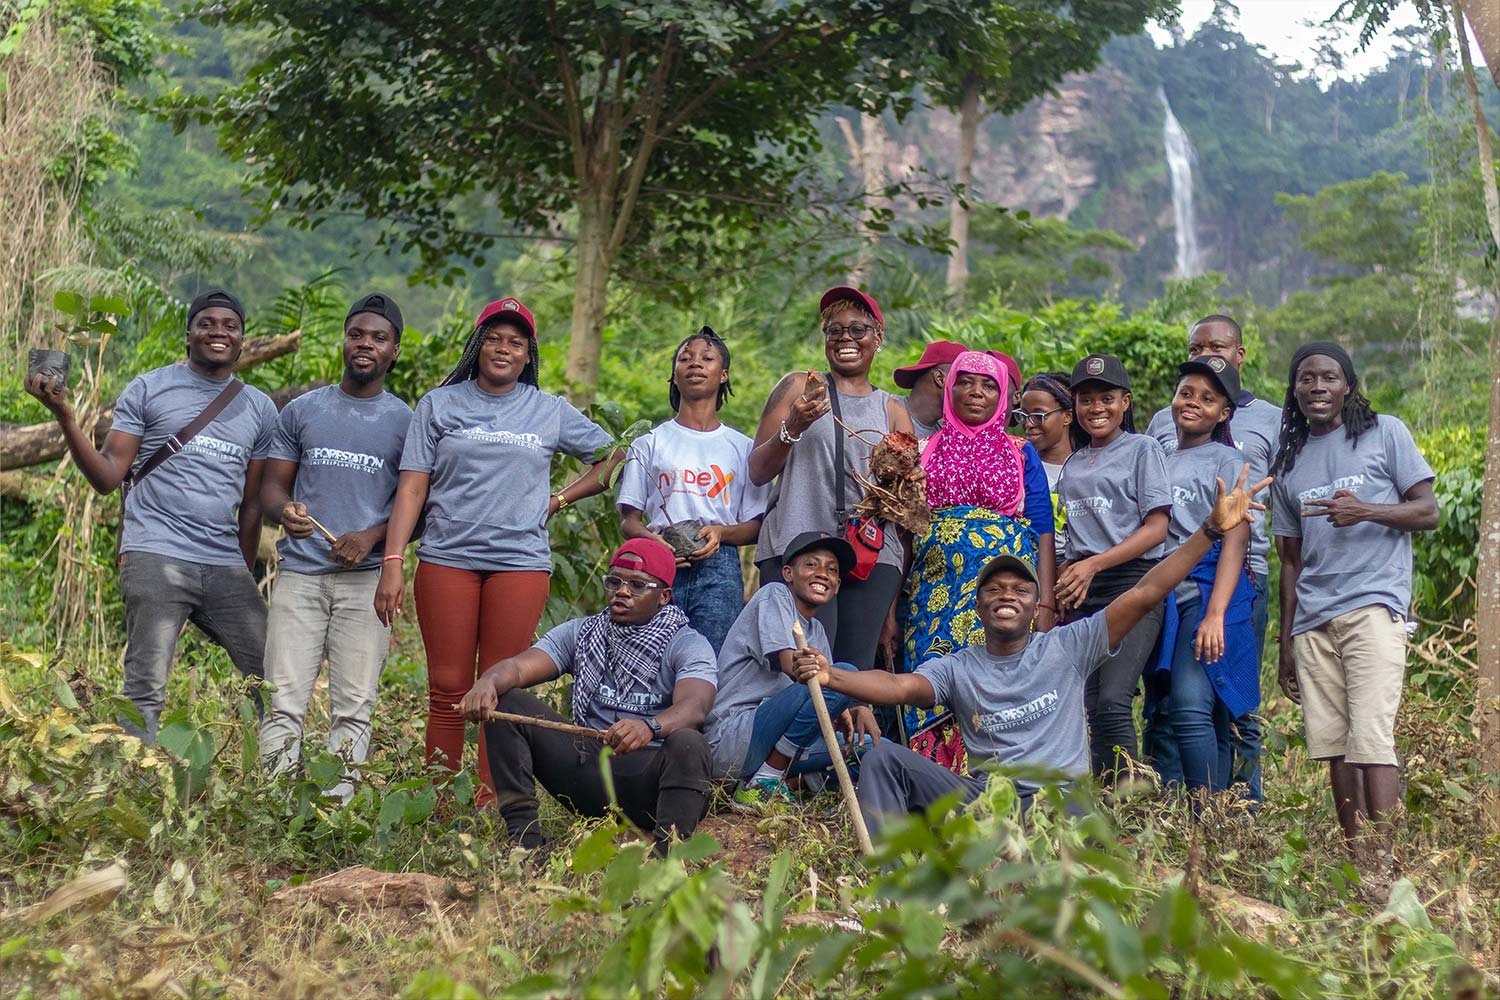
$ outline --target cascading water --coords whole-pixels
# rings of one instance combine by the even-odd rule
[[[1193,168],[1196,154],[1185,132],[1173,112],[1163,89],[1158,86],[1157,95],[1165,109],[1164,144],[1170,179],[1175,228],[1176,252],[1176,276],[1184,278],[1194,277],[1203,273],[1202,259],[1197,237],[1194,205]]]

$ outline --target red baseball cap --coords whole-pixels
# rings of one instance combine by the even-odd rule
[[[532,312],[513,296],[489,302],[482,310],[475,323],[476,329],[499,317],[505,316],[516,320],[534,340],[537,336],[535,322]]]
[[[893,375],[893,380],[898,387],[910,390],[921,374],[939,365],[949,365],[962,353],[969,349],[956,341],[932,341],[926,345],[919,361],[915,364],[896,369]]]
[[[634,538],[626,541],[617,549],[609,564],[611,568],[620,567],[645,572],[670,587],[675,578],[677,560],[671,548],[658,540],[647,538]]]
[[[831,304],[842,301],[850,301],[862,306],[870,313],[875,320],[877,325],[883,329],[884,325],[883,316],[876,300],[867,293],[849,286],[837,286],[825,292],[820,301],[820,312],[827,309]]]
[[[1009,372],[1012,388],[1020,388],[1022,384],[1021,370],[1017,361],[1005,353],[993,349],[984,352],[990,356],[1001,362]]]

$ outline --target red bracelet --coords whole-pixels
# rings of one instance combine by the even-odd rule
[[[401,561],[404,566],[404,556],[401,554],[388,554],[383,557],[382,564],[391,560]]]

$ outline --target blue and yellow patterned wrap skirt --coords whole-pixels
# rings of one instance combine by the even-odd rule
[[[907,624],[904,636],[906,670],[915,670],[923,663],[972,645],[983,645],[984,631],[976,610],[977,575],[988,560],[999,554],[1018,555],[1036,561],[1037,537],[1026,517],[1002,515],[982,506],[955,506],[934,510],[928,531],[913,540]],[[926,709],[902,706],[909,747],[959,774],[967,773],[966,756],[952,713],[942,706]]]

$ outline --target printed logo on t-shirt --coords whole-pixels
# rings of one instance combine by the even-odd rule
[[[1362,473],[1338,478],[1328,485],[1316,487],[1303,491],[1298,494],[1299,503],[1306,504],[1309,500],[1329,498],[1337,491],[1344,490],[1355,492],[1365,483],[1365,477]]]
[[[374,475],[385,467],[385,459],[368,454],[323,447],[307,448],[302,455],[301,464],[306,465],[349,469],[362,471]]]
[[[200,433],[196,435],[183,447],[183,451],[191,451],[207,455],[212,455],[227,461],[238,461],[248,459],[249,449],[242,445],[220,439]]]
[[[502,430],[490,430],[480,427],[459,428],[455,433],[459,436],[479,442],[499,444],[520,447],[535,451],[542,451],[542,439],[540,435],[532,433],[518,433]]]
[[[729,484],[736,478],[733,472],[726,473],[716,464],[711,464],[708,471],[685,468],[660,473],[658,477],[658,488],[664,497],[674,493],[702,496],[710,500],[721,498],[726,507],[730,506]]]
[[[1112,511],[1113,503],[1112,499],[1100,496],[1092,496],[1068,500],[1065,504],[1068,516],[1072,518],[1082,515],[1085,511]]]
[[[1024,704],[983,715],[975,714],[973,721],[977,729],[988,734],[997,733],[1033,723],[1039,719],[1056,711],[1060,700],[1058,692],[1055,688]]]
[[[1197,489],[1174,485],[1172,488],[1174,505],[1185,506],[1193,505],[1197,502],[1199,494]]]
[[[620,691],[609,684],[601,682],[594,702],[604,707],[637,715],[649,715],[663,707],[654,692],[637,690],[631,691]]]

